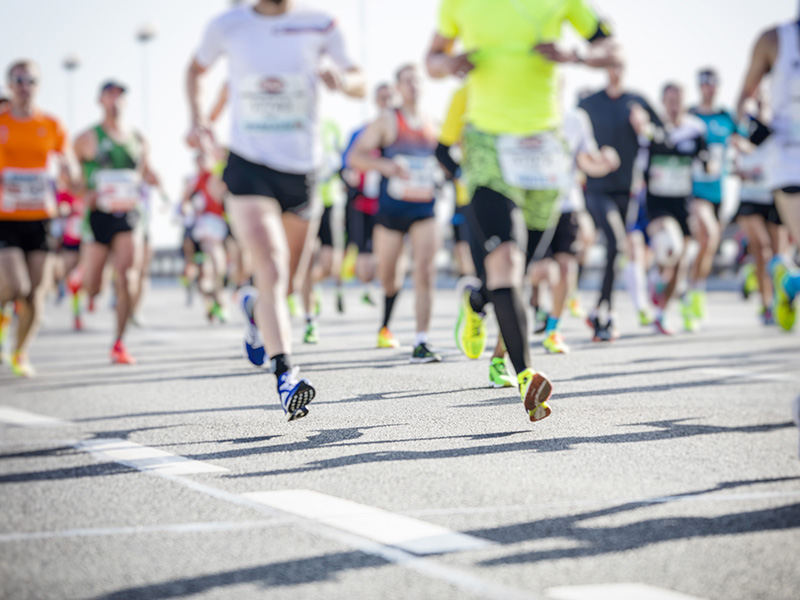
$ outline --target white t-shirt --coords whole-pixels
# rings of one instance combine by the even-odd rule
[[[570,185],[568,189],[561,198],[561,212],[565,213],[583,210],[585,203],[583,191],[577,179],[577,155],[584,152],[590,153],[598,150],[597,144],[589,116],[584,109],[576,109],[566,114],[562,123],[563,133],[566,140],[570,155],[570,173],[569,177]]]
[[[243,6],[222,14],[209,25],[196,55],[197,63],[207,68],[225,54],[229,61],[229,88],[232,119],[230,150],[245,159],[286,173],[305,174],[312,173],[320,162],[322,151],[318,123],[318,73],[322,56],[327,55],[339,69],[346,71],[355,67],[347,55],[340,30],[332,17],[315,10],[296,9],[275,17],[257,14],[251,6]]]

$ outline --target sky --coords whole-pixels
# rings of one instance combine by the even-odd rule
[[[0,62],[3,72],[15,58],[33,58],[43,68],[39,103],[42,109],[61,118],[72,132],[79,132],[99,121],[98,88],[104,80],[113,78],[129,85],[128,124],[146,134],[152,148],[152,163],[163,179],[168,195],[177,202],[184,179],[191,174],[192,154],[182,141],[188,128],[188,112],[184,89],[185,72],[209,20],[229,7],[230,0],[33,0],[15,1],[3,0],[3,18],[0,22]],[[697,100],[695,73],[701,68],[712,64],[721,75],[720,104],[733,106],[755,38],[761,30],[797,16],[797,0],[593,0],[596,11],[610,21],[628,56],[628,86],[656,102],[662,85],[667,79],[685,84],[689,103]],[[371,86],[391,78],[396,67],[409,61],[421,63],[436,26],[438,0],[302,0],[301,5],[321,8],[336,16],[343,30],[351,56],[364,68]],[[373,113],[371,106],[323,93],[322,116],[335,117],[344,131],[352,130]],[[428,81],[423,106],[433,116],[442,119],[456,82]],[[574,98],[578,89],[603,87],[604,74],[573,66],[565,68],[566,98]],[[166,214],[157,214],[154,233],[156,246],[176,245],[179,233]],[[210,72],[204,91],[204,103],[209,106],[225,77],[225,65],[222,61]],[[149,23],[156,27],[157,36],[144,47],[135,39],[138,30]],[[81,65],[72,75],[72,92],[62,60],[73,53],[80,57]],[[566,39],[578,43],[573,35]]]

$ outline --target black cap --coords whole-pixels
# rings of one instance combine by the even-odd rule
[[[114,89],[119,89],[123,93],[127,93],[127,87],[124,85],[114,80],[108,80],[102,84],[101,89],[101,94],[109,90]]]
[[[710,68],[706,68],[699,71],[698,76],[698,81],[700,85],[708,84],[712,85],[716,85],[719,83],[719,79],[717,73],[714,69]]]

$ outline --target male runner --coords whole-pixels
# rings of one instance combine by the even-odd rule
[[[684,300],[682,310],[685,330],[695,330],[698,322],[706,319],[706,285],[721,238],[719,215],[723,193],[723,181],[727,174],[729,162],[727,158],[730,139],[737,129],[735,117],[715,104],[719,80],[717,73],[711,67],[699,71],[698,80],[702,103],[688,111],[703,121],[707,127],[706,142],[709,154],[708,172],[696,173],[693,189],[694,197],[689,208],[695,224],[693,234],[699,246],[698,253],[690,268],[689,279],[689,290]]]
[[[428,73],[433,77],[466,76],[470,101],[466,119],[469,125],[464,137],[464,171],[472,199],[475,221],[487,254],[485,261],[487,284],[506,347],[517,374],[521,397],[532,422],[549,416],[548,402],[553,386],[547,377],[531,369],[527,337],[527,318],[520,294],[524,275],[526,230],[544,230],[555,224],[556,203],[568,173],[568,157],[557,131],[559,124],[556,63],[583,63],[600,68],[616,63],[616,48],[605,41],[610,32],[583,0],[511,0],[493,3],[480,0],[442,0],[439,25],[427,56]],[[557,45],[563,22],[568,21],[593,45],[587,55]],[[462,42],[465,54],[453,55],[452,50],[457,37]],[[480,313],[483,307],[471,307]]]
[[[352,134],[348,144],[342,154],[342,166],[341,175],[347,191],[346,226],[349,243],[355,245],[358,253],[356,260],[355,271],[356,276],[365,287],[362,296],[362,303],[375,306],[368,287],[375,277],[375,266],[373,256],[373,235],[375,216],[378,210],[378,202],[380,174],[375,172],[363,173],[348,167],[348,156],[360,134],[367,128],[366,124]],[[387,83],[381,83],[375,89],[374,99],[379,114],[394,105],[394,89]]]
[[[315,231],[309,222],[317,217],[313,191],[313,176],[320,155],[317,112],[318,84],[321,79],[328,88],[356,97],[363,96],[365,86],[358,70],[345,51],[343,39],[335,20],[323,12],[295,8],[292,0],[261,0],[255,4],[234,8],[211,22],[188,72],[187,89],[192,121],[190,138],[197,140],[208,131],[200,109],[200,81],[206,71],[224,54],[228,57],[232,123],[229,160],[223,177],[231,195],[227,206],[234,234],[252,260],[255,284],[258,290],[257,318],[277,380],[281,403],[289,421],[305,416],[316,391],[307,379],[298,379],[291,358],[291,326],[286,299],[290,281],[294,279]],[[251,330],[256,330],[255,294],[241,292],[242,302],[249,312]],[[320,70],[323,55],[329,56],[340,71]]]
[[[767,184],[775,193],[775,202],[782,220],[787,226],[795,242],[800,241],[800,18],[766,31],[760,35],[755,45],[738,104],[739,117],[743,117],[746,100],[755,95],[764,76],[770,73],[772,85],[770,96],[773,107],[773,116],[769,126],[772,131],[772,149],[767,159]],[[792,329],[796,318],[796,309],[794,301],[800,291],[800,271],[784,257],[775,256],[770,265],[775,293],[775,318],[779,325],[787,331]]]
[[[435,158],[437,139],[433,124],[419,108],[421,82],[418,71],[414,65],[405,65],[396,72],[396,87],[402,103],[398,109],[383,112],[358,138],[349,156],[349,165],[362,172],[377,171],[382,175],[378,210],[373,234],[378,272],[385,294],[383,322],[378,335],[378,348],[395,348],[400,345],[388,328],[395,303],[405,278],[405,266],[403,262],[404,238],[408,234],[412,247],[414,284],[416,301],[416,335],[411,361],[415,363],[439,362],[442,358],[430,350],[427,337],[431,318],[436,270],[434,261],[439,244],[439,235],[434,214],[435,188],[438,165]],[[374,156],[379,149],[381,156]]]
[[[619,169],[602,177],[587,176],[586,187],[586,206],[598,229],[603,231],[606,242],[606,260],[603,282],[596,309],[590,312],[589,321],[594,331],[594,340],[600,342],[612,341],[617,335],[613,322],[613,310],[612,299],[618,254],[626,254],[626,237],[633,238],[628,233],[634,220],[629,214],[635,163],[639,148],[637,137],[630,123],[631,108],[636,104],[648,112],[654,122],[659,122],[655,112],[641,95],[626,90],[624,85],[625,65],[621,63],[607,68],[608,84],[606,88],[582,100],[579,105],[590,117],[597,144],[614,148],[620,157],[621,164]],[[635,278],[630,283],[642,288],[645,275],[641,268],[632,272]],[[606,317],[601,314],[605,309]]]
[[[123,336],[134,307],[133,302],[139,284],[139,263],[142,259],[142,237],[136,229],[139,224],[143,183],[157,184],[157,180],[149,166],[145,139],[138,133],[127,129],[122,122],[125,103],[126,87],[110,80],[101,86],[99,100],[104,117],[100,124],[80,135],[75,142],[75,152],[82,165],[85,191],[84,197],[89,210],[89,221],[92,237],[87,243],[83,264],[83,285],[89,296],[94,297],[100,292],[105,265],[110,259],[115,272],[116,310],[117,319],[114,342],[110,355],[113,364],[135,364],[135,360],[128,352],[123,342]]]
[[[669,83],[664,86],[662,97],[665,113],[664,127],[658,126],[651,122],[649,114],[639,106],[634,107],[631,116],[631,123],[648,151],[648,163],[644,174],[647,187],[646,203],[650,222],[647,231],[655,246],[656,259],[660,266],[670,271],[670,276],[663,294],[658,300],[655,328],[660,333],[671,336],[672,332],[665,324],[666,309],[680,282],[686,277],[686,247],[691,237],[689,204],[692,198],[693,173],[706,166],[708,159],[708,153],[705,140],[706,130],[705,124],[698,118],[687,113],[683,104],[683,90],[678,84]]]
[[[0,255],[0,351],[10,324],[10,315],[3,311],[6,305],[16,301],[18,309],[17,335],[11,359],[12,370],[16,376],[31,377],[36,374],[26,354],[41,321],[47,283],[50,279],[52,263],[50,252],[49,222],[56,214],[56,201],[48,171],[49,161],[53,154],[58,155],[61,175],[70,186],[74,184],[67,157],[67,136],[60,122],[39,110],[36,103],[40,73],[39,67],[29,59],[13,62],[7,72],[7,82],[11,95],[9,109],[0,114]]]

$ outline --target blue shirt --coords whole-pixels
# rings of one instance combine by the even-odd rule
[[[707,128],[706,141],[710,157],[710,164],[717,167],[717,173],[710,174],[696,175],[693,186],[693,193],[696,198],[704,199],[716,204],[720,204],[722,200],[722,182],[729,169],[729,165],[726,159],[728,145],[731,135],[738,130],[734,117],[727,111],[720,109],[711,114],[699,114],[696,107],[689,111],[705,123]]]

